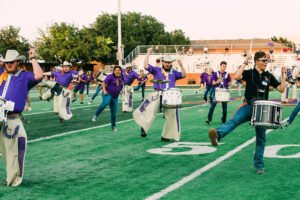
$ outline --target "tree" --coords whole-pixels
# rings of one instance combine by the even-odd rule
[[[28,50],[29,50],[29,45],[28,40],[27,40],[23,37],[19,35],[20,30],[21,29],[16,27],[10,26],[0,29],[0,54],[4,55],[8,49],[14,49],[18,51],[21,55],[26,55]]]
[[[89,62],[93,59],[101,59],[102,56],[106,56],[110,55],[111,51],[111,47],[110,46],[112,42],[110,38],[106,38],[101,36],[96,36],[90,29],[85,27],[81,30],[73,25],[65,23],[60,23],[62,24],[55,23],[46,30],[46,32],[40,30],[40,38],[34,43],[39,49],[39,54],[41,58],[47,61],[58,62],[62,62],[66,60],[73,62]]]
[[[178,29],[169,33],[165,31],[165,25],[152,16],[142,15],[139,13],[133,12],[129,12],[122,15],[121,23],[122,29],[122,44],[125,44],[124,54],[127,55],[135,48],[139,45],[162,45],[183,44],[187,45],[191,43],[188,37],[185,37],[184,32]],[[100,35],[106,37],[110,37],[115,45],[118,43],[117,30],[117,14],[111,14],[103,13],[98,16],[95,23],[93,23],[91,28],[93,29],[96,35]]]
[[[271,40],[278,43],[284,44],[289,47],[292,48],[294,48],[292,47],[296,44],[286,38],[281,37],[277,38],[278,37],[274,36],[270,38],[272,39]]]

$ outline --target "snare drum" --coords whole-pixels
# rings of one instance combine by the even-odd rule
[[[228,89],[224,88],[216,88],[215,91],[215,100],[219,102],[226,102],[230,101],[230,91],[229,93]]]
[[[104,72],[103,72],[97,77],[97,81],[102,82],[100,83],[104,82],[105,78],[109,75]]]
[[[282,124],[282,108],[281,104],[276,102],[270,101],[255,101],[254,103],[252,116],[251,123],[254,126],[270,129],[275,129],[280,128],[282,127],[281,122]]]
[[[182,94],[181,90],[180,90],[176,88],[171,88],[163,92],[162,95],[162,106],[166,108],[176,108],[181,106],[182,104]]]

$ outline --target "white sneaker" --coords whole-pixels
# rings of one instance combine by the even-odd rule
[[[92,101],[89,101],[88,104],[92,104]]]
[[[93,116],[92,121],[95,122],[96,120],[96,116]]]
[[[118,129],[114,127],[115,128],[112,128],[113,133],[114,132],[118,131]]]

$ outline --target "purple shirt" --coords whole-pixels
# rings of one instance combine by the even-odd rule
[[[106,83],[106,91],[114,98],[118,98],[119,95],[122,90],[124,84],[124,80],[120,77],[118,78],[113,75],[114,74],[110,74],[105,78],[104,82]],[[117,79],[119,79],[119,85],[117,85]]]
[[[135,71],[131,70],[128,74],[127,76],[126,71],[125,69],[122,69],[122,74],[124,78],[125,85],[129,85],[129,87],[136,78],[137,80],[139,76]]]
[[[85,86],[86,83],[80,81],[76,86],[77,89],[80,90],[84,90]],[[88,81],[88,76],[87,78],[86,74],[82,74],[84,75],[81,75],[82,80]]]
[[[200,76],[201,80],[201,83],[204,83],[204,80],[208,74],[204,72],[204,74],[203,72]]]
[[[207,86],[212,86],[212,81],[213,79],[212,78],[213,74],[206,74],[206,75],[203,80],[203,83],[206,83]]]
[[[220,73],[220,71],[216,72],[215,72],[212,77],[212,80],[217,81],[220,75],[223,79],[222,82],[219,84],[215,85],[215,87],[220,87],[220,85],[222,85],[226,88],[228,89],[228,85],[231,80],[230,75],[230,74],[226,72]]]
[[[11,112],[22,112],[25,106],[27,97],[28,95],[28,91],[33,87],[41,81],[36,81],[34,78],[34,73],[30,72],[23,71],[17,76],[12,75],[8,88],[6,95],[4,98],[9,101],[13,101],[15,103],[14,110]],[[0,95],[2,96],[3,91],[6,81],[3,81],[2,85],[0,87]],[[0,70],[0,76],[3,72],[3,70]]]
[[[77,75],[78,73],[78,71],[70,70],[72,71],[67,72],[66,71],[63,75],[61,71],[59,71],[51,72],[51,75],[56,77],[56,82],[65,87],[68,87],[73,79],[73,75]]]
[[[179,72],[171,68],[171,69],[168,73],[169,79],[169,83],[165,83],[161,84],[154,83],[154,85],[153,85],[155,90],[160,90],[170,88],[174,88],[175,86],[176,80],[178,80],[184,78],[181,72]],[[162,71],[164,69],[157,67],[155,67],[149,64],[147,70],[149,72],[152,74],[153,74],[155,80],[166,80],[166,78]]]

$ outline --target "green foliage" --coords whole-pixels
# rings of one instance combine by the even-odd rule
[[[94,35],[90,29],[86,28],[80,29],[72,25],[64,23],[59,24],[55,23],[47,29],[47,32],[40,30],[40,37],[35,44],[39,50],[39,54],[44,60],[48,61],[61,62],[67,60],[67,61],[76,62],[80,61],[87,62],[91,61],[94,57],[96,59],[102,56],[106,56],[111,53],[111,49],[109,46],[112,42],[110,38],[106,38],[99,36]]]
[[[290,40],[289,40],[286,38],[281,37],[281,35],[278,39],[276,36],[272,36],[274,37],[271,37],[271,40],[275,42],[282,43],[280,44],[285,44],[289,47],[291,48],[296,44],[294,43]]]
[[[0,29],[0,55],[1,53],[4,57],[7,49],[14,49],[18,51],[21,55],[26,55],[28,50],[29,50],[29,44],[27,40],[19,35],[20,30],[21,29],[16,27],[10,26]]]
[[[165,31],[165,25],[152,16],[143,15],[140,13],[133,12],[129,12],[122,15],[121,23],[122,31],[122,42],[125,46],[124,50],[124,54],[127,55],[138,45],[161,45],[184,44],[186,45],[191,44],[189,38],[185,37],[183,30],[175,30],[169,33]],[[118,40],[117,33],[117,14],[111,14],[103,13],[97,17],[96,22],[92,26],[92,27],[97,35],[102,35],[105,37],[110,37],[116,45]]]

